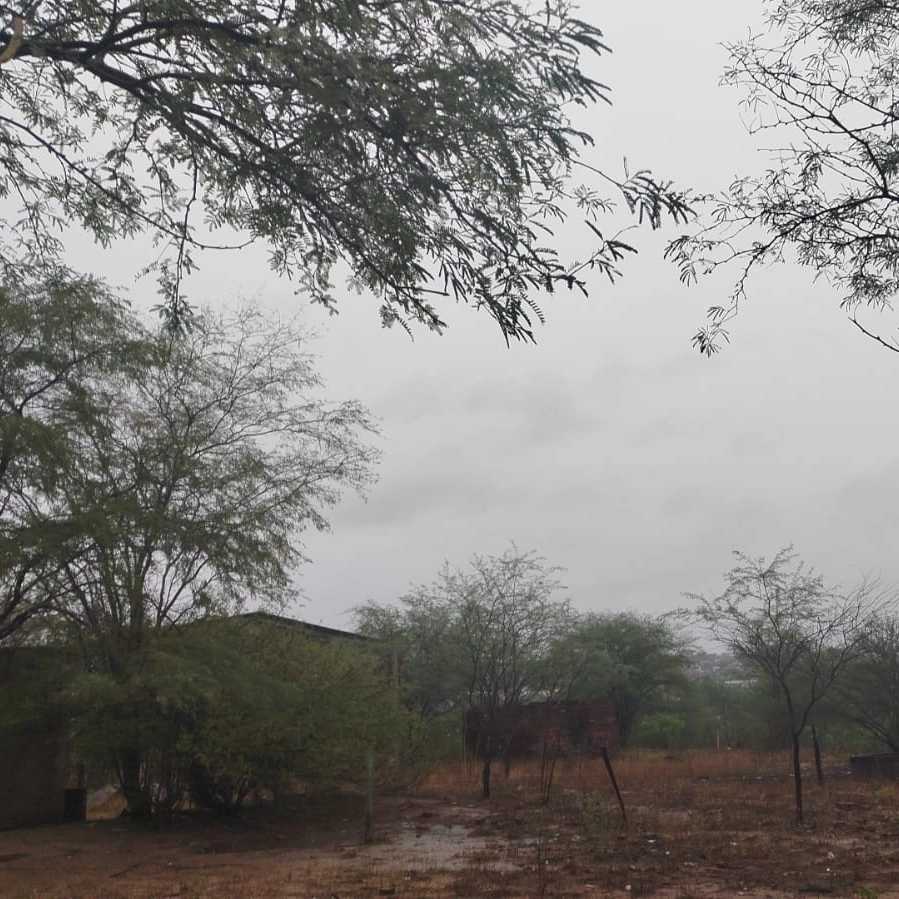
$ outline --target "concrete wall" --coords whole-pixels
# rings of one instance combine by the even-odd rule
[[[878,777],[889,779],[899,779],[899,755],[891,753],[874,753],[850,756],[850,771],[855,776],[870,778]]]
[[[0,734],[0,828],[18,827],[62,822],[65,791],[69,775],[66,742],[61,728],[51,726],[40,731]]]
[[[7,647],[0,650],[0,829],[62,822],[69,771],[67,723],[46,699],[58,690],[61,676],[60,654],[51,647]]]

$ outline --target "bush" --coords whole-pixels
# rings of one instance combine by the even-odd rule
[[[75,681],[72,692],[78,709],[74,725],[78,747],[97,764],[112,757],[120,775],[132,755],[140,758],[140,794],[128,802],[144,802],[154,813],[175,807],[188,793],[196,804],[221,812],[237,808],[254,786],[279,794],[293,780],[316,785],[362,781],[365,755],[393,756],[404,729],[404,717],[391,693],[385,666],[373,645],[318,641],[291,625],[237,619],[204,622],[160,637],[134,658],[129,670],[118,675],[85,675]]]
[[[641,720],[635,729],[632,744],[638,747],[674,751],[681,748],[683,735],[686,729],[686,722],[682,716],[671,713],[658,713],[646,717]]]

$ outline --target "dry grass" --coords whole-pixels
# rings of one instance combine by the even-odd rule
[[[92,897],[142,899],[162,897],[366,897],[391,894],[399,899],[433,899],[446,896],[526,897],[649,896],[670,899],[743,895],[749,897],[841,896],[874,899],[899,895],[899,784],[858,781],[845,776],[845,756],[827,759],[828,780],[821,788],[807,775],[805,827],[795,827],[792,814],[793,785],[786,754],[763,756],[746,752],[690,752],[673,756],[631,752],[613,759],[630,820],[624,826],[602,761],[560,761],[548,804],[539,800],[539,765],[515,765],[507,778],[497,769],[491,801],[479,800],[480,772],[476,766],[449,765],[430,773],[410,795],[379,798],[376,811],[376,843],[361,846],[361,798],[356,796],[330,797],[317,803],[299,802],[285,814],[256,810],[229,819],[188,816],[159,831],[110,822],[0,834],[0,895],[15,897]]]

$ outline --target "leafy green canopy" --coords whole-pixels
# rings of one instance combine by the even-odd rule
[[[375,646],[359,642],[351,645],[315,640],[298,627],[244,618],[210,619],[187,628],[169,629],[154,636],[117,677],[98,671],[74,675],[63,695],[73,718],[73,740],[94,771],[120,767],[130,751],[136,749],[142,761],[139,788],[156,811],[181,800],[188,789],[194,801],[221,811],[238,805],[253,786],[278,792],[297,780],[312,785],[362,781],[366,753],[374,753],[385,766],[402,731],[403,717],[391,692],[386,669]]]
[[[688,691],[687,673],[690,661],[690,647],[670,618],[641,615],[632,612],[583,614],[572,621],[569,630],[555,641],[547,666],[554,683],[554,695],[564,698],[590,699],[607,698],[615,710],[622,742],[627,743],[641,718],[650,713],[666,710]]]
[[[771,165],[763,175],[738,178],[716,201],[712,224],[673,243],[668,251],[678,262],[685,282],[727,263],[736,265],[740,274],[728,302],[709,310],[709,324],[697,333],[694,342],[704,353],[714,352],[744,298],[748,275],[759,266],[792,258],[828,279],[843,292],[843,304],[858,327],[894,350],[899,350],[896,339],[877,335],[858,318],[866,309],[886,311],[899,291],[899,108],[896,91],[899,56],[899,6],[871,0],[779,0],[768,3],[768,30],[729,47],[731,61],[724,80],[744,90],[747,119],[753,132],[763,133],[771,155]]]
[[[105,418],[81,420],[80,464],[66,482],[66,501],[74,508],[91,508],[104,513],[87,538],[83,556],[63,569],[70,598],[63,612],[82,629],[106,641],[113,670],[122,639],[129,651],[140,645],[147,632],[253,600],[276,605],[290,596],[292,571],[304,560],[300,538],[306,527],[327,528],[326,514],[347,486],[362,491],[371,481],[371,466],[377,455],[362,439],[373,428],[364,409],[356,402],[330,404],[317,396],[320,381],[302,347],[302,335],[287,324],[269,325],[260,311],[248,309],[231,318],[198,315],[190,332],[178,338],[159,337],[154,363],[118,385]]]
[[[894,604],[892,608],[884,609],[868,623],[863,639],[863,650],[847,670],[847,676],[837,683],[834,703],[837,713],[881,742],[892,752],[899,753],[899,619]]]
[[[349,266],[354,284],[380,296],[384,323],[417,319],[438,330],[444,323],[436,302],[446,297],[488,309],[507,338],[532,337],[531,315],[542,316],[530,293],[584,285],[583,272],[592,267],[614,277],[627,244],[603,236],[592,220],[608,203],[569,181],[581,147],[592,139],[571,126],[565,108],[606,99],[606,89],[582,71],[582,55],[605,51],[599,30],[574,16],[567,0],[536,4],[512,0],[252,0],[235,5],[229,0],[147,0],[129,4],[50,0],[22,7],[0,3],[5,48],[0,55],[0,195],[19,208],[20,216],[6,220],[4,259],[11,265],[24,253],[52,256],[62,248],[52,226],[82,225],[106,246],[119,236],[148,231],[170,248],[160,264],[167,309],[176,323],[187,307],[179,284],[192,265],[191,249],[212,243],[211,232],[226,226],[241,239],[267,241],[275,270],[298,277],[299,288],[326,305],[333,302],[332,271],[339,261]],[[628,206],[656,227],[665,211],[682,221],[688,213],[687,198],[642,172],[615,183]],[[597,245],[585,260],[564,260],[546,243],[575,200],[586,210]]]
[[[375,428],[358,402],[330,403],[320,398],[321,383],[304,348],[304,335],[289,324],[268,324],[260,310],[246,309],[232,316],[194,315],[191,330],[177,338],[145,328],[99,283],[58,271],[14,285],[0,284],[0,554],[0,640],[14,634],[35,616],[52,627],[61,619],[103,644],[111,670],[153,630],[252,600],[277,604],[290,596],[292,571],[304,560],[300,539],[305,527],[327,528],[327,513],[345,488],[366,489],[377,454],[363,439]]]
[[[16,632],[36,613],[46,609],[66,591],[55,576],[61,567],[81,555],[83,536],[94,529],[94,510],[65,500],[65,482],[80,465],[79,445],[84,423],[103,421],[108,409],[110,392],[118,380],[148,363],[150,343],[126,308],[98,281],[57,270],[18,272],[17,278],[0,284],[0,641]]]
[[[502,710],[536,698],[544,687],[545,663],[553,641],[571,617],[568,603],[555,597],[562,587],[555,576],[561,569],[547,566],[535,552],[520,553],[514,546],[499,556],[473,556],[467,569],[453,569],[446,563],[432,584],[418,585],[400,599],[400,607],[385,606],[371,601],[354,609],[359,631],[392,646],[398,654],[401,686],[407,706],[425,718],[451,709],[459,712],[477,706],[486,716],[498,716]]]

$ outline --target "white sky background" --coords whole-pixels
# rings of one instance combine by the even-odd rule
[[[350,627],[349,608],[368,599],[393,602],[413,583],[430,581],[445,559],[462,566],[472,553],[499,554],[513,541],[563,567],[571,601],[581,610],[630,609],[656,614],[681,605],[683,591],[718,591],[733,549],[768,557],[787,543],[829,579],[851,586],[865,571],[899,584],[895,552],[899,462],[891,393],[899,374],[899,357],[872,344],[848,323],[832,291],[805,271],[781,266],[750,282],[750,298],[732,327],[732,343],[711,361],[700,357],[689,342],[710,304],[725,300],[731,282],[727,276],[687,289],[661,255],[671,228],[660,237],[643,230],[631,234],[641,254],[627,261],[624,279],[612,287],[597,280],[589,301],[571,293],[540,299],[548,320],[535,345],[506,346],[491,319],[464,307],[450,310],[448,331],[442,338],[420,328],[413,343],[400,330],[380,331],[375,299],[348,294],[336,319],[314,308],[304,316],[324,333],[314,348],[331,398],[360,398],[380,420],[384,435],[380,479],[365,503],[351,495],[331,515],[332,533],[306,535],[306,549],[314,560],[300,576],[307,603],[292,614],[331,626]],[[741,38],[760,18],[761,0],[582,2],[582,15],[600,24],[614,53],[595,62],[595,77],[613,87],[614,108],[596,107],[581,123],[598,143],[594,160],[617,174],[622,160],[701,191],[722,188],[735,175],[759,169],[766,163],[738,118],[739,93],[717,84],[726,56],[719,42]],[[266,270],[262,251],[200,258],[202,270],[186,286],[192,297],[215,303],[248,295],[288,314],[304,303]],[[583,229],[571,229],[575,239],[587,241]]]
[[[827,577],[849,586],[867,571],[899,583],[896,555],[897,427],[888,398],[899,374],[899,358],[862,337],[846,320],[832,291],[805,271],[781,267],[755,279],[728,346],[712,361],[700,357],[689,343],[708,306],[725,298],[729,277],[688,289],[679,284],[675,268],[660,259],[665,240],[643,231],[631,235],[641,249],[615,287],[599,282],[589,301],[561,293],[542,303],[548,318],[535,346],[506,347],[487,317],[462,308],[441,339],[422,330],[413,344],[399,332],[378,333],[373,302],[352,296],[317,348],[333,395],[357,395],[383,420],[385,456],[367,504],[348,499],[332,516],[333,533],[306,541],[315,563],[304,572],[305,618],[339,626],[351,623],[339,613],[366,598],[392,602],[413,582],[430,581],[444,559],[462,565],[472,552],[500,554],[511,540],[565,567],[570,598],[580,609],[636,609],[657,614],[681,604],[682,591],[717,591],[734,549],[769,556],[787,542]],[[596,62],[596,77],[613,88],[614,107],[593,109],[583,125],[594,135],[602,165],[617,172],[622,159],[703,191],[766,164],[738,116],[739,92],[718,86],[726,55],[719,43],[744,36],[761,14],[760,0],[586,2],[581,13],[601,26],[614,53]]]

